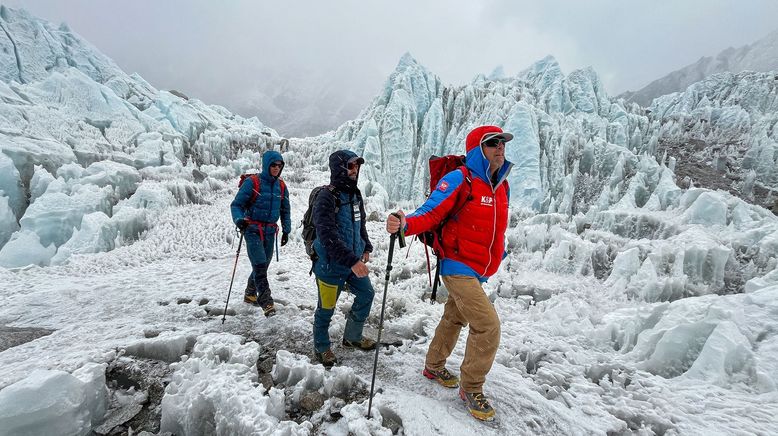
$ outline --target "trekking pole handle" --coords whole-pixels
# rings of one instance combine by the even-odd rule
[[[394,233],[390,235],[390,241],[387,260],[387,264],[385,276],[385,280],[387,283],[390,278],[390,273],[392,269],[392,264],[394,248],[395,243],[399,233]]]
[[[393,238],[395,235],[398,239],[399,247],[404,249],[406,245],[405,240],[405,235],[403,226],[401,225],[399,229],[396,233],[392,234]],[[391,213],[397,218],[402,221],[400,215],[397,213]]]

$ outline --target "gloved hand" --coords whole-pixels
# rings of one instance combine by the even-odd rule
[[[287,245],[289,234],[285,232],[282,234],[280,246],[281,245],[282,246]]]
[[[245,231],[249,224],[246,220],[241,218],[242,219],[237,220],[235,224],[241,231]]]

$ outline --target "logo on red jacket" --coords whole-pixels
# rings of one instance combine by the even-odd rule
[[[482,196],[481,203],[481,205],[491,206],[493,205],[493,201],[494,199],[490,196]]]
[[[442,181],[440,184],[438,189],[443,192],[445,192],[447,189],[449,185],[446,181]]]

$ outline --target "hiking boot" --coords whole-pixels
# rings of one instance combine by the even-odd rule
[[[255,306],[259,305],[257,303],[257,295],[245,294],[244,295],[244,303],[250,304]]]
[[[342,344],[344,348],[357,349],[361,350],[366,351],[374,350],[377,345],[376,341],[365,337],[364,337],[359,341],[349,341],[344,338]]]
[[[329,368],[336,364],[337,364],[337,359],[335,355],[331,349],[327,349],[327,350],[321,353],[317,352],[315,354],[317,360],[322,363],[324,367]]]
[[[494,419],[495,413],[494,409],[492,408],[487,399],[482,393],[467,393],[460,388],[459,393],[461,399],[465,401],[467,408],[471,415],[480,420],[485,421],[491,421]]]
[[[422,374],[429,379],[435,381],[441,385],[447,388],[455,388],[459,386],[459,379],[456,375],[452,374],[445,368],[438,370],[432,370],[425,367]]]
[[[273,303],[271,303],[263,307],[264,316],[269,317],[276,315],[276,311]]]

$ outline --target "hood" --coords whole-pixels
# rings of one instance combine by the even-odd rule
[[[330,184],[338,188],[351,192],[357,189],[357,180],[351,180],[348,176],[347,163],[350,160],[359,156],[350,150],[340,150],[331,154],[329,158],[329,166],[331,174],[330,179]]]
[[[270,175],[269,168],[271,163],[278,161],[284,162],[282,155],[279,152],[273,150],[265,151],[262,157],[262,176],[270,179],[274,178]],[[283,167],[279,173],[279,178],[283,169]]]
[[[465,165],[474,176],[480,178],[488,184],[491,184],[489,174],[489,163],[484,154],[480,146],[476,146],[468,151],[465,157]],[[498,171],[498,175],[497,180],[501,181],[505,179],[513,165],[513,164],[506,159],[502,167]]]

